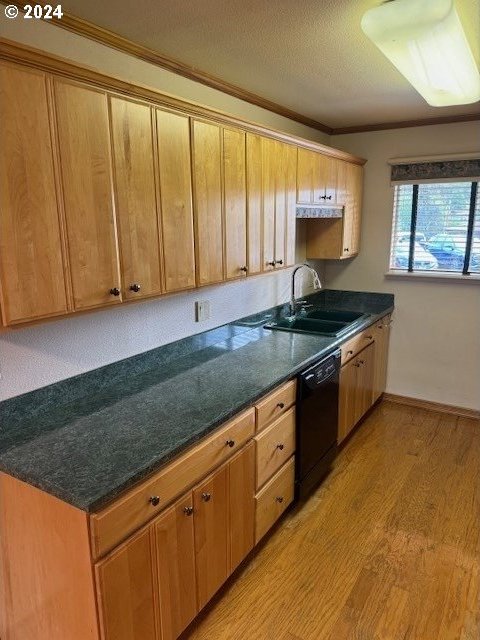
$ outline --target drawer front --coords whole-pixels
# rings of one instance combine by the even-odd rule
[[[294,380],[286,383],[258,402],[255,407],[256,411],[257,431],[260,431],[270,423],[285,412],[295,403],[296,395],[296,381]]]
[[[256,496],[255,537],[256,545],[283,513],[293,500],[294,494],[294,457],[291,457],[287,462],[280,470],[265,486]]]
[[[90,518],[93,557],[97,558],[104,554],[145,523],[164,509],[167,505],[235,453],[254,435],[255,425],[255,413],[253,407],[232,420],[156,474],[107,508]]]
[[[268,427],[255,437],[256,447],[256,488],[257,490],[291,457],[295,450],[295,408],[293,407]]]
[[[374,341],[375,333],[375,324],[374,326],[369,327],[343,344],[341,347],[341,365],[343,365],[354,357],[364,348]]]

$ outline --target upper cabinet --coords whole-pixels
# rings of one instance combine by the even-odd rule
[[[348,257],[358,253],[362,170],[354,157],[351,163],[302,146],[302,142],[272,131],[267,134],[254,125],[193,105],[112,79],[104,90],[105,78],[90,70],[91,84],[81,79],[74,68],[49,57],[43,71],[40,57],[37,70],[8,61],[0,63],[0,173],[0,301],[3,326],[8,326],[143,299],[281,269],[295,264],[296,204],[344,208],[343,219],[308,223],[308,258]]]
[[[157,215],[156,190],[152,122],[152,111],[149,106],[118,98],[111,98],[110,104],[114,167],[116,208],[120,245],[123,294],[127,299],[150,296],[161,293],[162,287],[160,264],[160,242]]]
[[[55,175],[50,112],[51,106],[51,85],[44,73],[5,64],[0,64],[0,136],[1,142],[0,167],[0,285],[3,322],[7,325],[28,320],[63,314],[68,311],[64,253]]]
[[[58,140],[70,266],[75,310],[118,303],[122,298],[113,192],[112,167],[109,120],[107,95],[102,91],[75,84],[65,80],[55,80],[55,104],[58,128]]]

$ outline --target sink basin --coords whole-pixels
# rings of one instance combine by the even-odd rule
[[[346,311],[326,310],[314,310],[306,314],[308,318],[312,318],[322,320],[345,322],[349,323],[357,320],[365,315],[361,312]]]
[[[333,311],[313,310],[309,314],[293,317],[285,318],[276,322],[265,324],[265,328],[276,330],[322,335],[332,337],[337,337],[346,332],[361,319],[367,315],[361,312],[339,311]]]

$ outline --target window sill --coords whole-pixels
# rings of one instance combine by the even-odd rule
[[[450,282],[480,285],[480,274],[470,275],[466,276],[461,274],[436,272],[435,273],[429,272],[414,272],[412,273],[398,270],[393,270],[385,273],[385,278],[398,279],[425,280],[439,282]]]

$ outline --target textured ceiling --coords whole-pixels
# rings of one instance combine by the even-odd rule
[[[360,27],[361,16],[368,8],[379,4],[379,0],[219,0],[119,0],[113,2],[100,2],[96,0],[62,0],[64,10],[157,51],[332,127],[340,127],[478,113],[480,105],[440,108],[430,107],[363,34]],[[480,56],[480,0],[456,0],[456,5],[478,63]]]

